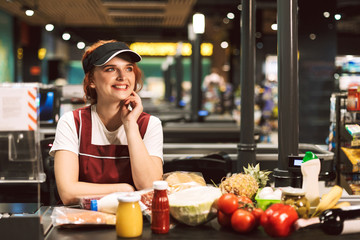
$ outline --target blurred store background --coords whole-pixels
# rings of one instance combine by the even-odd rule
[[[82,106],[82,82],[84,75],[81,64],[81,58],[86,47],[100,39],[114,39],[125,42],[144,58],[139,64],[144,74],[144,88],[141,93],[145,111],[159,117],[164,126],[165,160],[171,160],[180,157],[197,157],[216,152],[225,152],[236,161],[240,133],[241,77],[241,31],[242,1],[228,0],[71,0],[0,0],[0,83],[37,82],[42,84],[40,104],[40,129],[45,170],[52,181],[52,163],[47,154],[48,148],[54,135],[57,121],[63,113]],[[298,0],[299,143],[320,145],[323,150],[336,152],[336,160],[340,155],[339,148],[335,149],[335,136],[337,117],[341,111],[336,108],[336,100],[347,98],[339,95],[360,84],[360,0]],[[257,160],[261,162],[263,168],[273,169],[277,166],[278,122],[277,0],[256,0],[256,55],[255,88],[247,91],[254,91],[254,138],[257,144],[268,144],[276,147],[269,148],[258,145]],[[198,12],[204,16],[204,32],[195,34],[194,30],[201,21],[192,19]],[[334,169],[334,157],[325,152],[324,158],[330,163],[326,173],[332,173]],[[299,155],[313,146],[301,144]],[[194,92],[194,79],[198,79],[200,83]],[[201,60],[199,65],[194,64],[194,57]],[[269,154],[271,159],[264,157],[262,153]],[[194,52],[199,42],[199,53]],[[194,114],[194,99],[198,100],[196,105]]]
[[[205,32],[201,36],[201,54],[202,108],[204,116],[199,120],[240,122],[240,37],[241,1],[227,0],[153,0],[149,1],[81,0],[76,1],[30,0],[2,0],[0,7],[0,82],[39,82],[49,86],[65,86],[60,97],[59,115],[77,105],[82,96],[80,86],[83,76],[80,60],[86,46],[100,39],[115,39],[124,41],[143,56],[143,61],[139,64],[144,73],[145,88],[142,93],[145,100],[145,110],[161,116],[165,124],[174,121],[191,121],[189,114],[191,102],[192,47],[189,26],[195,13],[202,13],[205,17]],[[346,91],[350,85],[358,85],[360,81],[360,47],[358,43],[360,38],[360,2],[356,0],[322,0],[316,1],[298,0],[299,44],[299,142],[306,142],[318,144],[327,144],[330,124],[330,97],[333,92]],[[255,118],[256,130],[259,134],[258,142],[276,142],[277,120],[277,61],[276,0],[257,0],[256,5],[256,57]],[[222,79],[221,84],[215,80],[209,84],[204,84],[206,76],[210,75],[215,68]]]

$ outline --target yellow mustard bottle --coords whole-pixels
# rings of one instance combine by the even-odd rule
[[[123,196],[118,196],[118,206],[116,214],[116,232],[119,237],[128,238],[138,237],[138,236],[142,235],[143,227],[143,218],[141,210],[139,203],[140,199],[140,194],[130,193]]]

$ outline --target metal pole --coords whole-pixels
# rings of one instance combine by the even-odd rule
[[[201,108],[202,97],[201,86],[202,69],[201,60],[200,46],[201,44],[201,35],[199,34],[195,34],[195,37],[194,42],[192,46],[192,54],[193,58],[192,69],[193,73],[192,74],[193,77],[192,82],[192,107],[191,120],[194,122],[199,122],[199,117],[198,113]]]
[[[165,95],[164,97],[165,101],[170,101],[171,97],[172,88],[171,83],[171,76],[170,65],[168,65],[167,64],[166,69],[163,70],[163,74],[165,82]]]
[[[182,57],[181,55],[177,55],[175,58],[175,65],[176,71],[175,69],[176,75],[176,107],[181,107],[180,103],[182,99],[182,91],[183,73]]]
[[[299,128],[298,99],[298,60],[297,56],[298,48],[297,10],[297,0],[277,0],[278,18],[278,71],[279,93],[279,117],[278,121],[279,125],[278,136],[278,146],[279,150],[278,159],[278,168],[274,170],[275,186],[289,186],[292,181],[293,176],[288,172],[288,156],[293,155],[298,155]]]
[[[243,171],[243,166],[247,167],[248,164],[255,164],[256,160],[256,145],[254,141],[254,106],[255,102],[254,97],[255,73],[255,4],[255,0],[250,0],[246,1],[242,1],[241,32],[241,74],[240,78],[241,84],[241,116],[240,139],[238,146],[237,173]]]

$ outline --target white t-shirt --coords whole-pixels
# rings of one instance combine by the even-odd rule
[[[56,150],[67,150],[79,155],[79,141],[75,124],[74,116],[72,111],[64,114],[59,120],[57,125],[55,139],[52,147],[49,153],[53,157]],[[124,127],[123,125],[114,131],[108,131],[100,119],[96,111],[96,105],[91,105],[92,136],[91,143],[97,145],[128,145]],[[155,156],[160,157],[163,161],[163,131],[160,119],[154,116],[150,116],[146,132],[144,136],[143,141],[147,149],[150,156]]]

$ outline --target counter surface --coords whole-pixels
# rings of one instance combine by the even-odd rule
[[[215,219],[205,225],[194,227],[186,226],[178,223],[174,228],[170,230],[168,234],[152,234],[150,227],[150,223],[146,220],[144,220],[144,225],[142,237],[132,239],[197,239],[202,240],[206,239],[210,240],[235,239],[271,239],[263,230],[261,227],[254,231],[248,234],[240,234],[228,229],[224,229],[219,226],[216,219]],[[47,235],[46,234],[45,240],[63,240],[67,239],[88,240],[101,240],[105,239],[110,240],[114,240],[119,239],[116,234],[115,228],[113,227],[101,227],[65,228],[53,227]],[[360,239],[360,234],[342,235],[338,236],[326,235],[319,229],[308,229],[292,233],[289,237],[281,239],[291,239],[295,240],[306,239],[306,240],[313,239],[325,239],[329,240],[336,239],[336,240],[343,239]]]

